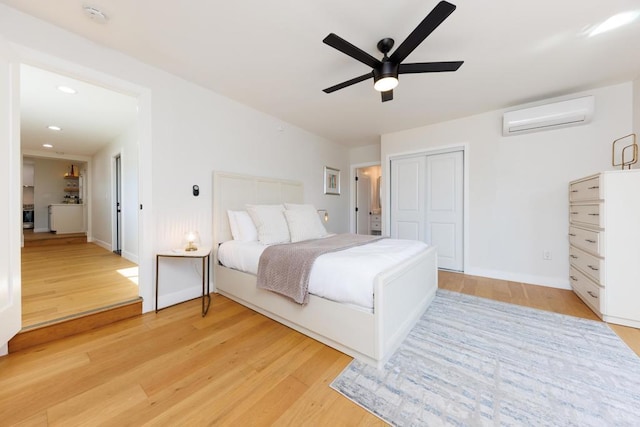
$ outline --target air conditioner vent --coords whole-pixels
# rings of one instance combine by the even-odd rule
[[[539,131],[548,130],[578,125],[585,124],[591,121],[594,111],[594,96],[584,97],[563,101],[517,110],[505,112],[503,116],[503,135],[507,136]]]

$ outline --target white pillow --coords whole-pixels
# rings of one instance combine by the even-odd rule
[[[258,233],[256,227],[247,211],[233,211],[229,210],[228,214],[231,231],[234,240],[243,241],[258,241]]]
[[[287,209],[284,213],[290,233],[291,242],[296,242],[324,237],[328,234],[320,219],[316,209],[311,205],[293,205],[287,204]],[[290,206],[296,206],[291,209]]]
[[[248,213],[256,227],[259,241],[264,244],[286,243],[290,241],[290,236],[288,227],[283,213],[285,210],[284,205],[246,205]]]
[[[229,223],[231,233],[234,240],[239,240],[240,235],[236,219],[235,218],[235,211],[228,210],[227,212]]]

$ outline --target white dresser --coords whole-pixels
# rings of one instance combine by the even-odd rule
[[[640,170],[626,170],[605,172],[573,181],[569,185],[569,203],[570,281],[573,289],[582,300],[605,321],[640,328]]]

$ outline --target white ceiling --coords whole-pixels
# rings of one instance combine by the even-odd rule
[[[137,115],[137,99],[107,89],[26,65],[21,65],[21,146],[22,150],[43,151],[50,151],[60,155],[66,154],[91,156],[102,147],[116,138],[135,122]],[[58,90],[58,86],[66,86],[76,90],[77,94],[66,94]],[[62,129],[58,131],[48,129],[51,124]],[[53,145],[50,149],[42,148],[45,143]]]
[[[336,142],[356,146],[378,142],[382,134],[634,79],[640,74],[640,19],[623,28],[589,38],[587,32],[614,14],[640,9],[639,0],[491,0],[452,0],[458,9],[410,55],[405,62],[465,60],[464,65],[456,73],[443,73],[402,75],[391,102],[382,103],[370,80],[330,94],[323,93],[322,89],[371,71],[366,66],[322,43],[324,36],[333,32],[376,57],[380,57],[375,44],[383,37],[394,37],[397,47],[436,4],[437,0],[405,1],[390,0],[258,1],[160,2],[153,0],[68,0],[52,3],[39,0],[0,0],[3,3],[163,69]],[[89,4],[102,10],[110,19],[103,25],[83,15],[82,4]]]

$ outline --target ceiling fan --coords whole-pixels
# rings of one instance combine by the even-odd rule
[[[377,45],[378,50],[384,55],[381,61],[377,59],[333,33],[329,34],[322,42],[371,67],[372,71],[368,73],[322,90],[326,93],[330,93],[374,77],[374,89],[381,92],[382,102],[393,100],[393,90],[398,84],[398,74],[444,72],[456,71],[463,63],[463,61],[433,62],[404,64],[401,62],[454,11],[456,6],[446,1],[440,1],[436,6],[391,55],[387,56],[393,47],[395,41],[391,38],[385,38],[379,41]]]

